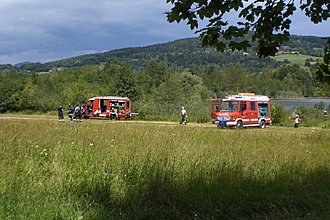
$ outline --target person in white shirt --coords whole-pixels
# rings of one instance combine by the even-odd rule
[[[181,118],[182,116],[180,124],[182,124],[184,122],[186,125],[187,123],[186,119],[187,117],[187,113],[184,107],[182,107],[181,110]]]
[[[294,120],[295,122],[294,127],[297,128],[299,127],[300,119],[298,114],[297,114]]]
[[[328,115],[327,110],[324,110],[324,121],[327,121],[327,117]]]

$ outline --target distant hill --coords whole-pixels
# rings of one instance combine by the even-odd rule
[[[320,37],[308,36],[301,36],[291,35],[289,41],[284,43],[283,44],[280,49],[280,51],[285,52],[298,53],[304,55],[314,56],[319,57],[323,56],[323,50],[326,44],[326,39]]]
[[[15,68],[10,64],[0,64],[0,71],[7,70],[11,70]]]
[[[20,68],[24,65],[31,64],[31,62],[20,62],[22,63],[18,63],[14,65],[15,66],[13,67]]]
[[[280,66],[280,62],[270,58],[261,59],[255,56],[255,45],[254,43],[247,53],[243,52],[236,52],[226,51],[223,53],[217,52],[212,48],[202,48],[199,38],[187,38],[166,43],[152,45],[143,47],[127,48],[114,50],[103,53],[89,54],[74,57],[46,63],[30,63],[22,65],[20,68],[26,70],[38,72],[44,71],[48,71],[55,68],[65,68],[89,65],[97,65],[114,59],[118,59],[129,64],[136,69],[142,68],[146,66],[150,60],[166,62],[170,66],[176,68],[194,67],[204,65],[212,65],[222,67],[238,63],[244,68],[249,71],[260,71],[265,68]],[[314,56],[322,56],[324,47],[326,44],[326,40],[319,37],[291,36],[290,41],[285,43],[280,49],[281,52],[291,52]]]

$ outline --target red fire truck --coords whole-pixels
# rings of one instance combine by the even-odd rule
[[[212,100],[212,109],[211,111],[212,123],[216,125],[221,128],[226,127],[235,127],[240,128],[252,126],[259,126],[260,128],[264,128],[271,123],[270,99],[266,96],[255,95],[254,93],[239,93],[238,95],[234,95],[228,96],[221,100],[217,99]]]
[[[88,99],[87,102],[83,108],[83,114],[85,118],[96,117],[101,117],[113,119],[119,119],[123,118],[126,119],[130,118],[131,114],[130,104],[130,100],[128,97],[106,96],[100,96],[98,97],[93,97]]]

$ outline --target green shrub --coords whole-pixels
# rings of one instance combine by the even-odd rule
[[[286,110],[284,108],[282,104],[277,104],[279,105],[272,105],[271,112],[272,110],[272,123],[275,125],[281,125],[281,126],[289,124],[288,123],[288,114]]]

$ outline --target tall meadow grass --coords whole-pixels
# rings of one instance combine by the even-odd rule
[[[0,119],[0,177],[0,219],[267,219],[330,219],[330,131],[325,129],[267,127],[263,129],[221,130],[211,127],[187,125],[167,124],[104,121],[94,120],[72,123],[35,118],[31,120],[15,119]]]

